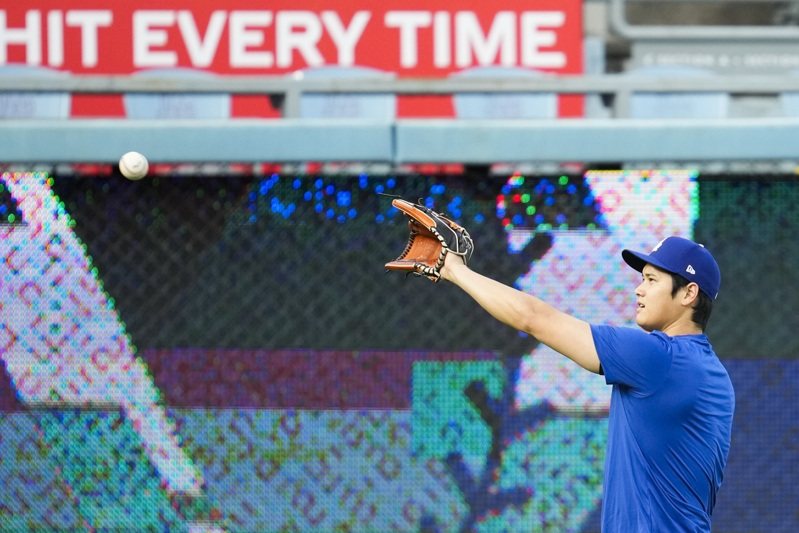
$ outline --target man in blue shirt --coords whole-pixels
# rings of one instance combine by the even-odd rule
[[[720,287],[720,271],[712,255],[701,245],[679,237],[666,237],[649,254],[624,250],[621,255],[627,264],[642,273],[642,281],[636,288],[636,323],[641,329],[591,324],[559,311],[539,299],[470,270],[456,254],[447,255],[442,277],[460,287],[496,319],[527,333],[592,372],[604,374],[607,383],[613,386],[609,418],[609,434],[605,466],[602,524],[604,533],[709,532],[713,509],[729,451],[735,399],[729,376],[714,352],[704,332]]]

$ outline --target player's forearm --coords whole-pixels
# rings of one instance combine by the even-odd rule
[[[461,263],[448,264],[442,273],[443,277],[459,287],[472,297],[479,305],[495,318],[509,326],[535,336],[535,321],[543,317],[538,316],[549,306],[537,298],[473,271]]]
[[[458,286],[468,294],[482,307],[496,319],[518,330],[528,333],[543,343],[572,360],[587,370],[597,373],[600,365],[589,324],[583,321],[559,311],[538,298],[501,283],[471,270],[459,261],[448,261],[447,266],[442,272],[442,277]]]

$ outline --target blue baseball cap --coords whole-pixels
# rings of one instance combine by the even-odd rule
[[[622,251],[622,257],[629,266],[640,272],[646,264],[650,264],[664,271],[679,275],[698,285],[701,291],[714,300],[717,298],[720,286],[721,276],[719,266],[709,251],[702,245],[681,237],[672,236],[662,240],[647,254],[626,249]]]

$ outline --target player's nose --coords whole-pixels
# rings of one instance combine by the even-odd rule
[[[643,281],[635,288],[635,292],[634,292],[637,297],[640,297],[644,295],[644,285]]]

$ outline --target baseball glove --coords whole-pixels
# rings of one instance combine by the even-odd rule
[[[472,239],[466,229],[448,218],[424,206],[401,199],[394,199],[391,204],[407,216],[410,233],[405,249],[396,260],[386,263],[385,268],[390,271],[399,271],[426,277],[432,281],[437,282],[447,254],[453,253],[462,257],[465,263],[470,259],[474,247]]]

